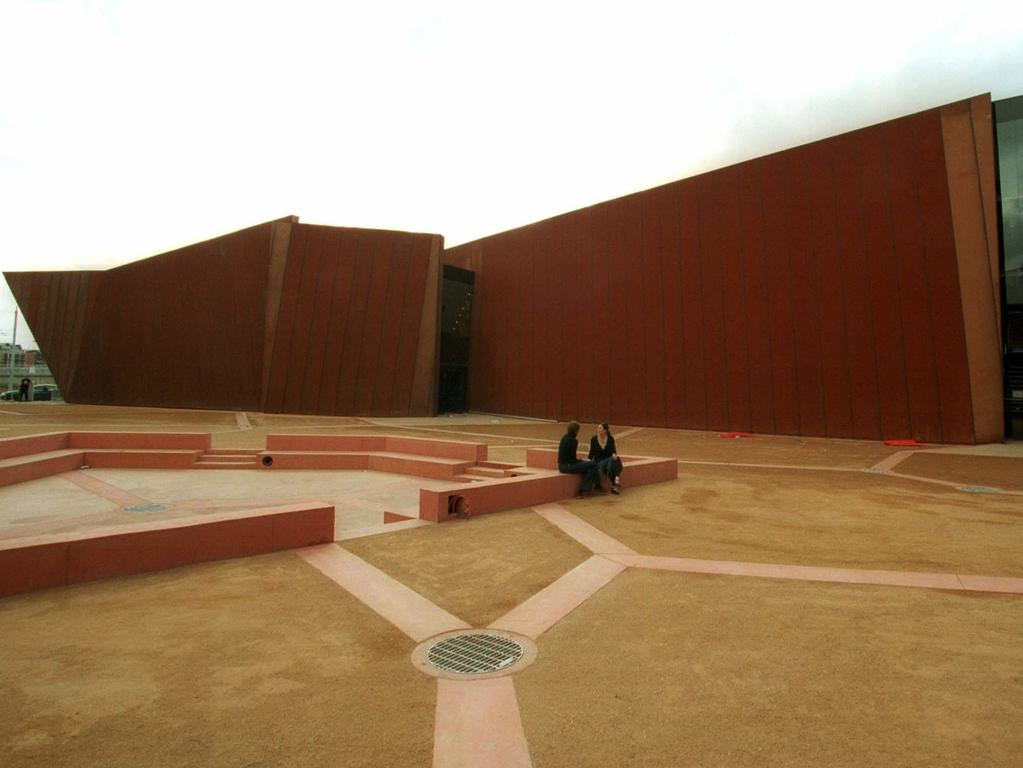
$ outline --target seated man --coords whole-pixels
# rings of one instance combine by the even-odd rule
[[[582,478],[579,489],[579,497],[585,497],[600,481],[600,475],[595,462],[586,460],[579,460],[577,456],[578,442],[577,437],[580,427],[577,422],[571,421],[568,425],[566,434],[561,438],[558,451],[558,468],[561,473],[580,474]]]

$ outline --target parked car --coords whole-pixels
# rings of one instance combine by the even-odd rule
[[[51,400],[59,398],[59,391],[56,386],[50,385],[38,385],[33,388],[33,400],[37,401],[44,400]]]
[[[47,401],[60,399],[59,389],[54,385],[42,384],[44,385],[36,385],[33,389],[33,400],[38,401]],[[19,390],[15,389],[5,391],[0,394],[0,401],[18,401]]]

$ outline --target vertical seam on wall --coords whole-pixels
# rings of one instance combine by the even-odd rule
[[[800,391],[799,358],[797,347],[792,285],[793,274],[792,261],[792,252],[789,239],[789,224],[791,224],[791,197],[787,183],[791,179],[787,173],[780,173],[779,177],[782,190],[781,198],[784,212],[781,220],[787,225],[782,228],[783,235],[782,240],[786,254],[787,270],[786,282],[787,292],[786,302],[790,329],[790,338],[793,355],[793,363],[792,368],[795,381],[796,434],[802,434],[802,413]]]
[[[939,114],[941,128],[942,150],[942,161],[944,172],[946,197],[948,206],[949,218],[952,228],[952,243],[955,256],[956,296],[959,302],[963,337],[963,346],[966,362],[968,389],[967,402],[969,410],[969,430],[971,443],[976,443],[976,418],[974,406],[973,380],[970,350],[970,339],[966,325],[966,311],[963,305],[962,281],[960,269],[958,229],[954,207],[952,201],[952,187],[949,175],[945,123],[945,109],[940,109]],[[972,114],[970,121],[972,126]]]
[[[915,209],[917,213],[917,232],[923,256],[923,278],[926,299],[932,370],[935,396],[937,401],[938,417],[938,436],[939,442],[944,442],[944,414],[938,366],[937,351],[933,339],[935,329],[933,299],[929,284],[929,252],[928,241],[924,233],[924,222],[922,217],[920,189],[920,154],[915,127],[915,123],[910,123],[910,133],[913,145]]]
[[[275,249],[277,229],[284,222],[272,222],[269,227],[267,294],[264,299],[264,329],[260,397],[260,408],[266,412],[269,399],[274,357],[277,352],[277,334],[281,302],[288,259],[290,253],[292,228],[295,222],[288,222],[287,242],[283,247],[282,264],[279,270],[275,268]],[[279,271],[279,278],[275,287],[274,273]],[[267,307],[267,300],[274,302],[271,308]],[[276,291],[276,301],[270,294]]]
[[[625,256],[627,252],[627,237],[626,233],[628,224],[625,205],[620,206],[621,214],[621,226],[619,230],[620,238],[620,252],[622,255],[622,263],[627,264]],[[627,418],[634,415],[627,410],[628,398],[618,399],[619,404],[625,402],[625,405],[619,405],[619,409],[624,407]],[[624,331],[622,335],[624,339],[628,337],[627,321],[623,321]],[[628,297],[627,282],[628,277],[624,279],[625,294],[626,302]],[[619,376],[619,385],[623,381],[628,382],[627,374],[624,376]],[[623,356],[623,360],[627,362],[628,357],[627,352]],[[609,290],[610,288],[610,276],[609,278]],[[609,255],[609,266],[611,260]],[[629,388],[628,383],[625,388]]]
[[[679,331],[678,342],[680,346],[679,359],[684,367],[687,358],[685,352],[686,348],[684,326],[684,308],[682,288],[681,228],[680,195],[672,195],[674,213],[672,219],[675,230],[675,247],[673,257],[677,262],[678,283],[674,288],[679,299]],[[680,411],[679,427],[686,423],[687,405],[684,369],[680,372],[681,378],[677,385],[682,401]]]
[[[219,350],[206,350],[217,367],[213,370],[219,369],[214,377],[214,381],[231,381],[229,370],[225,370],[229,365],[228,360],[232,350],[227,337],[227,323],[212,322],[216,328],[211,335],[219,344]],[[240,315],[237,298],[235,291],[237,283],[230,283],[226,291],[220,293],[221,297],[226,294],[230,297],[232,317],[236,318]],[[225,400],[221,401],[220,407],[238,407],[242,404],[237,399],[240,393],[235,389],[232,393],[223,393]],[[217,244],[216,258],[221,269],[227,260],[225,255],[224,240],[220,240]],[[246,245],[244,235],[235,235],[243,239],[242,247]],[[211,287],[207,282],[207,289]],[[234,244],[233,237],[231,241]]]
[[[358,340],[359,344],[359,351],[355,358],[352,374],[352,402],[349,415],[360,415],[358,407],[358,395],[361,389],[359,378],[362,367],[362,361],[365,354],[366,342],[367,321],[369,312],[369,301],[372,294],[372,289],[378,261],[377,252],[378,242],[371,242],[370,254],[372,253],[367,283],[365,302],[362,313],[361,336]]]
[[[643,399],[644,407],[641,415],[647,424],[651,422],[650,409],[649,364],[647,332],[649,328],[649,307],[647,307],[641,316],[643,320],[643,327],[641,351],[643,363],[641,369],[646,375],[642,376],[643,386]],[[652,253],[646,251],[644,240],[648,234],[649,220],[649,207],[647,203],[648,196],[642,195],[638,197],[640,208],[640,251],[643,267],[640,271],[640,282],[644,296],[650,295],[647,283],[647,260],[652,258]]]
[[[724,415],[725,429],[732,429],[730,381],[731,369],[729,357],[728,338],[728,333],[725,314],[725,282],[726,278],[722,247],[723,237],[722,219],[720,212],[723,206],[723,201],[719,198],[716,202],[716,225],[718,236],[717,258],[720,296],[719,304],[720,326],[722,335],[721,342],[723,349],[723,388],[725,403]],[[719,183],[718,194],[726,187],[727,178],[723,178],[723,171],[718,171]]]
[[[355,256],[353,251],[351,263],[352,267],[347,276],[343,268],[344,263],[342,256],[346,248],[346,239],[343,233],[338,238],[338,268],[335,274],[335,284],[333,294],[337,294],[339,280],[346,281],[348,285],[348,294],[346,303],[339,310],[344,316],[338,329],[338,350],[335,365],[335,373],[333,391],[329,393],[331,400],[330,414],[337,415],[338,405],[337,401],[342,379],[343,358],[345,350],[345,343],[349,314],[352,301],[352,287],[354,282],[350,275],[354,274]]]
[[[338,246],[333,256],[334,273],[330,282],[332,290],[330,291],[326,314],[326,328],[323,340],[323,356],[329,348],[327,342],[331,335],[331,324],[337,292],[335,289],[339,260],[340,231],[332,231],[332,245]],[[313,398],[315,413],[324,414],[327,410],[323,401],[323,384],[327,369],[325,358],[321,365],[318,380],[315,384],[315,391]],[[321,277],[323,269],[323,253],[321,253],[320,267]]]
[[[667,421],[667,405],[669,394],[667,385],[668,371],[666,347],[666,324],[667,304],[665,300],[664,291],[665,282],[664,275],[665,244],[664,239],[664,186],[655,195],[658,213],[657,240],[659,247],[659,257],[657,262],[658,272],[657,286],[660,290],[660,329],[659,338],[661,369],[661,401],[660,424],[665,425]]]
[[[306,229],[307,235],[304,241],[304,252],[298,269],[296,297],[295,305],[292,311],[293,326],[291,335],[293,340],[289,346],[286,364],[288,368],[284,380],[284,387],[282,395],[282,410],[288,412],[289,393],[295,382],[298,381],[299,392],[298,401],[299,409],[301,406],[301,396],[302,382],[304,378],[304,364],[299,376],[294,375],[294,368],[299,366],[292,366],[292,360],[295,356],[296,348],[294,341],[296,334],[296,325],[298,317],[298,307],[302,300],[302,290],[305,273],[310,261],[310,235],[313,231]]]
[[[849,418],[849,425],[848,432],[852,433],[855,429],[852,402],[853,398],[848,338],[847,302],[845,289],[844,272],[842,268],[841,250],[839,244],[838,207],[837,185],[834,168],[834,149],[829,145],[828,151],[830,182],[832,193],[832,231],[835,236],[836,273],[839,285],[840,309],[840,315],[842,326],[842,339],[844,343],[844,352],[842,356],[845,370],[846,396],[846,407]]]
[[[759,230],[761,234],[759,253],[759,265],[762,274],[765,291],[767,324],[768,332],[767,337],[768,379],[770,386],[771,434],[777,434],[777,415],[774,374],[773,349],[773,329],[772,296],[767,284],[767,259],[764,238],[766,217],[764,211],[764,193],[758,196],[760,223]],[[758,188],[762,189],[764,176],[762,162],[758,162],[758,168],[760,184]]]
[[[745,266],[748,262],[747,255],[749,251],[748,233],[746,228],[742,226],[744,193],[745,171],[740,171],[740,180],[736,200],[737,222],[739,233],[738,241],[739,247],[736,262],[739,267],[743,311],[743,315],[745,320],[743,337],[745,354],[746,393],[746,407],[747,419],[744,426],[748,431],[753,431],[752,394],[752,380],[750,354],[750,337],[752,324],[750,320],[749,311],[747,270]]]
[[[597,240],[594,231],[596,207],[588,207],[584,216],[585,226],[585,234],[582,240],[587,244],[588,270],[585,274],[594,275],[598,273],[595,254]],[[598,395],[599,388],[595,378],[590,373],[609,366],[599,366],[596,355],[595,340],[591,335],[589,340],[590,360],[589,367],[584,371],[584,375],[590,375],[591,397],[590,403],[591,411],[589,415],[603,419],[609,418],[599,414]],[[532,299],[532,291],[529,291],[530,299]],[[606,299],[606,292],[602,297]],[[535,316],[531,312],[530,317]]]
[[[556,219],[560,236],[560,251],[568,256],[569,274],[573,276],[578,274],[578,241],[573,241],[568,232],[567,216],[560,216]],[[579,386],[568,387],[568,393],[571,399],[571,411],[566,406],[565,401],[566,397],[565,388],[566,380],[562,377],[562,399],[561,408],[566,417],[578,420],[579,406]],[[570,338],[568,346],[571,356],[570,370],[579,372],[579,345]],[[565,308],[572,318],[573,323],[578,328],[579,318],[579,307],[573,307],[571,302],[578,302],[578,292],[572,292],[571,299],[567,302]],[[563,338],[562,349],[566,346]],[[566,322],[564,327],[569,326]]]
[[[414,241],[410,238],[408,242],[408,248],[406,252],[408,259],[406,266],[404,286],[401,295],[401,310],[397,322],[398,337],[394,346],[394,360],[392,389],[388,404],[389,413],[396,415],[404,415],[401,410],[395,385],[401,385],[397,378],[401,363],[401,336],[404,332],[405,321],[408,310],[408,297],[411,280],[414,273],[412,267],[412,257],[414,253]],[[468,372],[467,370],[466,385],[466,406],[468,403]],[[471,332],[471,312],[470,314],[470,334]]]
[[[825,390],[826,385],[824,380],[823,361],[823,344],[821,314],[821,304],[819,288],[818,252],[815,225],[814,209],[812,200],[813,195],[808,174],[804,190],[808,204],[807,209],[809,217],[810,246],[813,294],[814,300],[814,315],[817,327],[817,348],[815,358],[819,376],[818,381],[820,401],[823,419],[823,431],[825,436],[830,436],[827,401]],[[822,145],[826,151],[830,153],[826,145]]]
[[[991,280],[991,250],[992,246],[989,239],[987,210],[983,192],[984,181],[980,165],[980,148],[976,132],[973,107],[974,100],[969,100],[969,123],[978,194],[981,212],[981,228],[984,234],[985,254],[985,273]],[[994,312],[993,322],[1000,343],[1002,334],[998,309],[1000,305],[1000,285],[995,285],[992,280],[990,289],[992,296],[992,308]],[[1002,351],[1000,348],[998,356],[1001,360]],[[1003,370],[1004,378],[1004,361],[1000,366]]]
[[[394,268],[394,255],[396,238],[392,236],[389,240],[390,254],[387,258],[388,262],[385,274],[383,296],[383,300],[386,316],[386,309],[388,305],[388,298],[391,285],[391,274]],[[374,373],[374,379],[379,381],[380,371],[380,361],[383,354],[382,348],[383,332],[386,320],[382,317],[376,330],[378,341],[375,345],[375,364],[372,369]],[[377,396],[380,392],[380,387],[374,383],[371,388],[369,410],[371,414],[377,413]],[[443,269],[441,265],[442,275],[443,281]],[[393,372],[391,385],[393,386]]]
[[[878,433],[881,440],[885,439],[884,426],[881,412],[880,387],[880,369],[878,357],[878,346],[877,331],[873,313],[874,299],[873,282],[871,278],[871,271],[869,267],[869,255],[867,251],[867,245],[864,238],[863,243],[863,252],[867,262],[865,272],[867,283],[868,306],[872,309],[868,314],[870,325],[870,337],[872,341],[872,350],[875,364],[874,371],[875,394],[874,401],[877,412]],[[857,144],[859,164],[858,189],[860,196],[860,208],[861,216],[864,216],[864,208],[863,175],[864,167],[862,145],[858,140]]]
[[[303,406],[304,395],[308,373],[309,355],[311,344],[311,322],[303,328],[298,324],[299,316],[299,307],[308,303],[312,305],[310,316],[316,313],[316,289],[321,272],[320,259],[322,252],[322,229],[306,230],[310,235],[306,242],[307,246],[302,268],[302,280],[300,280],[295,309],[295,325],[292,332],[292,357],[299,356],[294,365],[289,368],[294,374],[293,378],[297,386],[296,405],[290,412],[305,413]],[[308,270],[310,277],[310,290],[308,294],[303,293],[305,276]],[[295,340],[301,340],[298,345]],[[312,267],[315,259],[315,268]]]
[[[701,429],[705,430],[709,429],[707,387],[707,364],[706,315],[704,302],[701,300],[699,305],[701,322],[702,372],[703,410],[702,414],[703,422]],[[702,236],[702,221],[700,197],[694,194],[693,198],[696,210],[696,257],[695,262],[699,273],[697,283],[699,294],[703,294],[703,262],[704,258]]]
[[[77,309],[83,301],[82,286],[86,273],[75,273],[72,277],[73,292],[74,300],[70,301],[70,295],[65,311],[69,325],[66,338],[66,350],[61,356],[60,364],[66,372],[72,367],[72,361],[77,358],[76,348],[80,348],[82,340],[82,330],[80,325],[77,321]]]
[[[892,265],[895,269],[895,278],[894,283],[897,296],[898,357],[901,362],[902,376],[904,391],[904,412],[909,424],[910,437],[914,437],[916,433],[913,410],[910,404],[911,395],[908,380],[908,362],[906,358],[906,341],[903,320],[903,304],[901,271],[897,262],[901,260],[902,254],[898,252],[895,230],[895,219],[891,197],[890,142],[886,136],[882,145],[884,154],[884,176],[885,182],[883,186],[889,224],[889,239],[893,256]]]

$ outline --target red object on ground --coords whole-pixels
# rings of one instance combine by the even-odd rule
[[[732,439],[737,438],[751,438],[756,436],[752,433],[744,432],[736,432],[725,432],[720,434],[720,438],[728,438]]]
[[[913,439],[887,439],[882,442],[889,446],[920,446],[925,444],[920,443]]]

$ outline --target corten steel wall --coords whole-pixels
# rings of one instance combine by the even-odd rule
[[[858,438],[913,438],[926,441],[972,442],[1002,439],[998,352],[997,253],[989,96],[981,96],[631,195],[446,250],[443,260],[478,271],[470,370],[470,401],[472,409],[550,418],[701,429]]]
[[[441,237],[433,235],[303,225],[291,216],[103,272],[6,273],[6,277],[67,401],[82,403],[328,414],[419,415],[433,413],[435,395],[437,294]]]
[[[264,411],[271,412],[367,415],[425,415],[435,412],[439,257],[442,245],[440,236],[339,228],[297,224],[293,229],[283,284]]]

